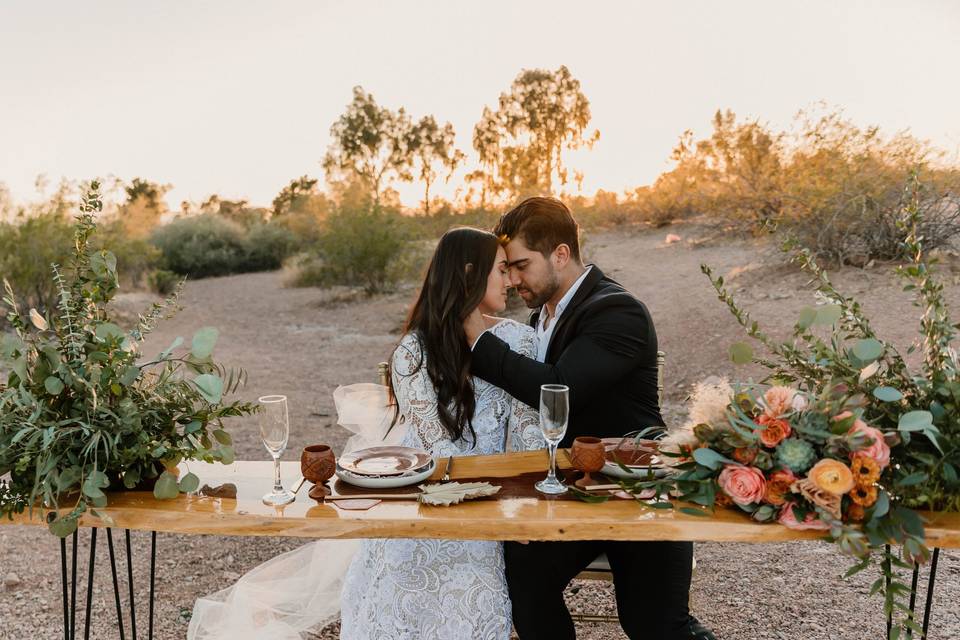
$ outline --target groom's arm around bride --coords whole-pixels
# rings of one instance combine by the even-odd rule
[[[560,446],[568,446],[577,435],[618,436],[644,427],[663,424],[657,397],[657,339],[653,322],[644,304],[595,266],[584,266],[580,258],[579,228],[564,203],[551,198],[530,198],[503,216],[494,233],[505,240],[511,283],[533,312],[531,322],[541,342],[536,360],[511,351],[505,343],[486,331],[482,317],[472,316],[464,323],[468,340],[473,346],[471,373],[501,388],[524,403],[537,407],[541,384],[557,383],[569,386],[571,406],[568,431]],[[646,638],[660,640],[713,638],[687,612],[693,545],[685,542],[658,542],[644,543],[589,541],[570,543],[506,544],[505,549],[514,623],[522,640],[574,638],[573,623],[561,597],[566,584],[601,553],[606,553],[613,571],[620,622],[630,639]]]

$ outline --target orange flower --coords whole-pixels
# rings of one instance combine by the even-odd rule
[[[835,459],[825,458],[816,463],[810,470],[807,477],[812,481],[817,488],[835,495],[842,495],[850,491],[855,485],[853,474],[845,464]]]
[[[791,434],[792,430],[790,425],[787,421],[764,414],[762,414],[755,421],[761,428],[758,432],[760,440],[763,445],[772,448],[776,447],[779,443]]]
[[[855,487],[850,493],[850,497],[854,504],[863,507],[870,507],[876,502],[878,495],[877,486],[864,486],[860,485]]]
[[[736,461],[746,465],[748,465],[753,462],[757,455],[758,452],[756,448],[743,447],[741,448],[736,448],[733,453],[733,457]]]
[[[715,498],[715,505],[719,507],[730,507],[733,503],[732,499],[725,493],[721,490],[716,493]]]
[[[779,470],[772,473],[768,479],[766,486],[766,491],[764,497],[764,502],[774,506],[782,506],[786,501],[786,496],[791,490],[791,485],[797,480],[793,473],[788,470]]]
[[[880,478],[880,468],[878,463],[871,458],[859,456],[854,458],[851,464],[851,470],[858,486],[871,486]]]
[[[847,516],[850,521],[856,522],[860,522],[864,520],[865,516],[865,512],[864,507],[856,503],[851,503],[847,510]]]

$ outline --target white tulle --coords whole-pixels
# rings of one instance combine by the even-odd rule
[[[243,576],[231,587],[196,601],[187,636],[189,640],[301,640],[302,633],[334,621],[340,613],[340,599],[345,575],[360,544],[360,540],[318,540],[268,560]],[[388,404],[386,386],[362,383],[337,388],[333,395],[340,425],[355,434],[346,441],[344,452],[385,444],[399,444],[404,438],[408,426],[400,422],[389,429],[393,410]],[[306,499],[304,491],[299,499]]]

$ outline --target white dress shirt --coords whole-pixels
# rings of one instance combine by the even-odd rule
[[[555,315],[549,319],[549,324],[545,326],[546,322],[546,306],[541,307],[537,324],[536,329],[538,341],[538,348],[537,361],[544,362],[546,357],[553,331],[561,315],[572,299],[586,277],[592,269],[592,265],[586,268],[583,274],[579,277],[556,305]]]

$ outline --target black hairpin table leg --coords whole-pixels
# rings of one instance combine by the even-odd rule
[[[925,609],[922,628],[923,639],[926,640],[932,603],[933,595],[935,588],[936,573],[940,548],[934,548],[932,556],[926,596]]]
[[[71,552],[71,566],[69,578],[67,567],[67,543],[65,538],[60,540],[61,569],[61,585],[63,609],[64,640],[76,640],[77,580],[78,531],[74,531],[72,539]],[[91,528],[88,571],[86,586],[86,598],[84,628],[84,639],[89,640],[93,612],[92,605],[94,576],[96,565],[97,528]],[[120,640],[126,640],[125,628],[123,620],[119,580],[116,563],[116,552],[113,542],[112,529],[107,528],[107,538],[118,630]],[[131,635],[132,640],[137,639],[135,593],[133,583],[132,550],[130,531],[125,529],[127,572],[130,605]],[[151,532],[150,551],[150,571],[148,637],[153,639],[155,601],[156,555],[156,532]]]

